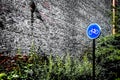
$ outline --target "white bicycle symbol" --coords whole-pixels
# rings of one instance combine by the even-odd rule
[[[96,34],[100,33],[99,32],[98,30],[94,29],[93,29],[89,31],[89,35]]]

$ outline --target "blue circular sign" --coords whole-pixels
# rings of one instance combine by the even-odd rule
[[[86,31],[87,36],[91,39],[95,39],[99,37],[101,32],[101,28],[97,23],[93,23],[89,25]]]

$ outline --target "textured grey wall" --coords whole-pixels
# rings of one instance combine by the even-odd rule
[[[90,46],[90,41],[87,37],[86,34],[86,30],[87,26],[91,23],[97,23],[101,26],[102,30],[102,37],[111,33],[111,27],[109,23],[110,22],[110,18],[108,17],[108,13],[110,9],[111,4],[111,0],[34,0],[39,12],[38,14],[34,13],[34,22],[32,27],[31,24],[31,15],[30,8],[29,3],[30,5],[30,0],[0,0],[0,49],[6,48],[7,49],[11,50],[16,50],[17,48],[21,48],[23,52],[27,52],[30,48],[32,42],[34,39],[34,41],[36,48],[41,47],[41,48],[44,52],[49,53],[49,52],[62,54],[66,51],[73,53],[80,53]],[[39,13],[41,15],[43,20],[44,20],[44,24],[40,19],[36,18]],[[33,32],[33,36],[32,38],[32,34]]]

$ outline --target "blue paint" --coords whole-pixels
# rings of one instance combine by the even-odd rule
[[[97,23],[93,23],[89,25],[86,31],[86,33],[88,37],[88,38],[93,39],[95,39],[99,37],[101,32],[101,28]]]

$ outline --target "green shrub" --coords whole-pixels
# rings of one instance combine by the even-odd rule
[[[31,80],[79,80],[77,79],[82,80],[86,80],[91,79],[92,66],[90,62],[89,62],[87,57],[85,56],[84,56],[82,61],[81,61],[78,59],[73,57],[68,54],[65,56],[61,56],[61,57],[57,55],[54,57],[53,58],[52,54],[48,56],[47,57],[48,61],[41,62],[41,60],[44,57],[39,55],[35,53],[33,54],[31,54],[26,61],[23,61],[20,59],[17,60],[16,63],[17,66],[11,71],[10,70],[7,74],[6,72],[7,78],[8,79],[12,80],[14,79]],[[17,57],[20,58],[23,56],[21,54],[21,57]]]
[[[119,73],[120,69],[120,34],[115,34],[117,35],[112,35],[101,39],[99,40],[97,46],[98,44],[96,51],[96,65],[98,69],[99,72],[97,76],[99,80],[103,79],[110,80],[114,80],[119,77],[120,77],[120,71]],[[97,71],[96,72],[97,74]]]
[[[3,73],[0,73],[0,80],[2,80],[6,79],[7,74]]]
[[[7,61],[13,61],[15,62],[9,62],[14,65],[11,65],[9,70],[6,71],[6,69],[2,72],[6,72],[7,77],[6,78],[6,79],[11,80],[88,80],[92,79],[92,74],[91,76],[92,70],[92,65],[90,61],[88,60],[87,55],[84,55],[82,60],[81,61],[77,58],[74,57],[67,53],[67,54],[63,56],[59,56],[57,55],[53,56],[53,54],[48,55],[44,54],[44,55],[37,54],[36,50],[34,45],[32,45],[29,55],[25,55],[21,54],[20,48],[18,51],[19,54],[16,54],[14,57]],[[8,63],[7,65],[9,65]]]

